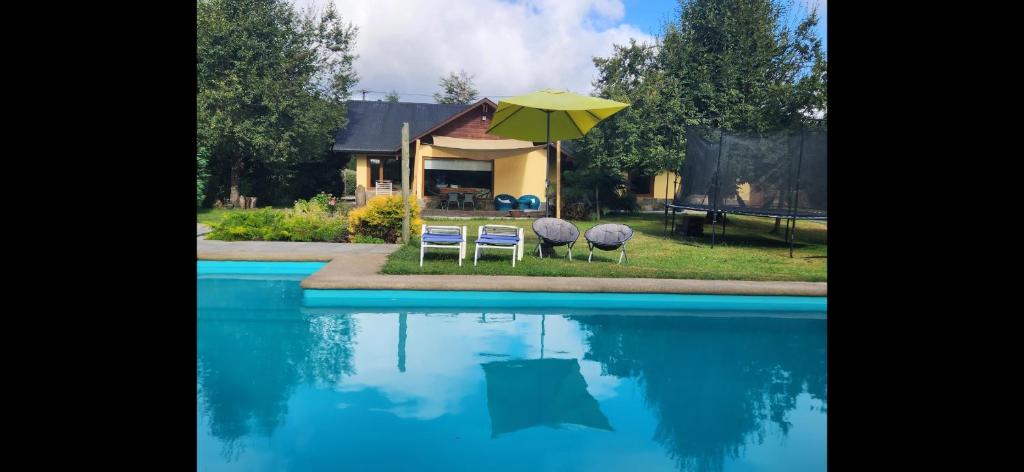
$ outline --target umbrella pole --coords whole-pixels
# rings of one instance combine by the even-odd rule
[[[550,110],[546,114],[546,134],[545,157],[545,217],[549,217],[549,203],[548,199],[549,189],[549,180],[548,176],[550,153]]]
[[[541,342],[540,346],[541,350],[540,357],[542,360],[544,357],[544,347],[545,325],[545,321],[546,315],[542,313],[541,334]]]

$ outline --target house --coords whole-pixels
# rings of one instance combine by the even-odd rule
[[[545,170],[551,183],[548,192],[553,200],[556,190],[556,165],[553,151],[550,161],[546,163],[544,144],[501,138],[486,133],[498,105],[485,97],[473,104],[465,105],[371,101],[352,101],[348,103],[348,126],[336,134],[333,152],[350,154],[356,163],[357,185],[362,185],[371,197],[377,193],[378,182],[392,183],[397,192],[401,181],[401,129],[403,121],[409,123],[409,138],[411,191],[420,201],[423,208],[436,208],[448,192],[472,189],[478,196],[483,208],[490,208],[496,195],[506,194],[517,198],[526,195],[533,195],[545,202]],[[667,181],[669,199],[674,193],[674,172],[655,177],[639,176],[630,179],[640,200],[665,199]],[[572,167],[572,143],[564,142],[559,146],[552,142],[552,148],[561,148],[563,170]]]

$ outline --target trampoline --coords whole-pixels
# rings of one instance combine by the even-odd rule
[[[823,122],[812,126],[766,133],[741,133],[698,127],[686,127],[687,147],[685,161],[679,172],[682,185],[671,203],[665,204],[665,232],[674,230],[677,212],[687,210],[707,212],[712,215],[711,248],[715,245],[719,215],[730,214],[787,219],[786,237],[792,257],[796,220],[827,220],[827,131]],[[726,219],[722,218],[722,237],[725,236]],[[669,209],[672,214],[669,227]]]

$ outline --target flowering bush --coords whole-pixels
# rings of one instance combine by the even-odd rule
[[[358,236],[379,238],[389,243],[396,243],[401,236],[404,209],[402,200],[400,196],[381,196],[370,199],[364,207],[350,211],[348,215],[348,232],[353,240]],[[410,194],[410,234],[414,236],[418,235],[423,222],[420,216],[420,209],[416,198]]]
[[[322,192],[307,201],[302,199],[296,200],[293,207],[294,211],[300,213],[322,212],[330,214],[336,213],[339,208],[337,202],[337,198],[330,194]]]

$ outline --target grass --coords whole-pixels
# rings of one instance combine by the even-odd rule
[[[419,266],[419,240],[401,248],[390,256],[381,273],[388,274],[444,274],[554,276],[623,277],[795,281],[826,281],[827,255],[827,225],[817,222],[798,222],[793,258],[789,258],[789,247],[783,239],[785,221],[779,234],[769,234],[775,219],[729,215],[725,238],[717,237],[714,249],[710,247],[710,225],[705,226],[706,236],[689,238],[665,236],[662,214],[637,215],[612,215],[598,221],[575,221],[581,235],[574,248],[572,262],[563,257],[566,253],[565,247],[555,248],[556,257],[540,259],[536,255],[536,236],[529,227],[533,220],[507,220],[497,221],[484,219],[458,220],[429,218],[427,224],[466,225],[469,232],[467,255],[462,267],[458,267],[455,250],[427,250],[423,267]],[[482,254],[478,267],[473,266],[473,244],[478,226],[485,224],[507,224],[523,227],[526,235],[525,256],[512,267],[510,251],[493,251]],[[592,263],[587,263],[587,245],[582,233],[599,223],[623,223],[632,227],[636,233],[627,246],[628,263],[617,265],[619,253],[595,250]]]

